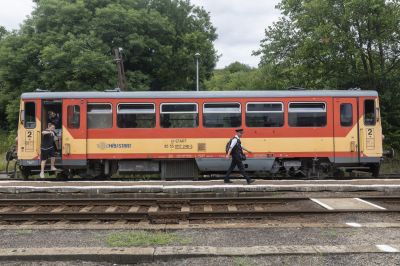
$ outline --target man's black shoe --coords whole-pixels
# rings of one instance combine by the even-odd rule
[[[234,183],[232,181],[228,180],[224,180],[224,183]]]
[[[251,184],[252,183],[256,181],[253,179],[248,179],[247,182],[247,184]]]

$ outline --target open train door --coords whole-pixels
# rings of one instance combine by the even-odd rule
[[[87,126],[86,115],[87,111],[86,100],[80,99],[63,99],[63,117],[62,122],[63,126],[62,137],[62,146],[63,144],[62,155],[63,165],[71,167],[81,167],[87,165]]]
[[[360,156],[359,141],[359,127],[358,98],[334,98],[334,137],[335,163],[339,164],[344,163],[348,164],[351,163],[359,163]]]

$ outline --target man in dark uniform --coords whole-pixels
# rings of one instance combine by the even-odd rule
[[[47,159],[50,158],[51,162],[51,171],[55,171],[59,170],[55,168],[55,151],[54,144],[57,140],[57,137],[55,131],[55,125],[51,123],[48,123],[48,127],[42,133],[43,137],[41,145],[41,167],[40,178],[45,178],[44,171]]]
[[[230,181],[229,176],[237,165],[242,175],[246,178],[247,182],[247,184],[251,184],[255,181],[252,179],[246,174],[243,163],[242,161],[244,156],[243,151],[244,150],[250,153],[252,152],[244,148],[241,144],[240,138],[243,134],[244,132],[242,128],[236,130],[236,135],[231,141],[231,143],[228,152],[226,156],[227,160],[232,154],[232,161],[224,179],[224,183],[232,183],[232,181]]]

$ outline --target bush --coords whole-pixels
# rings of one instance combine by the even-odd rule
[[[9,150],[10,148],[15,142],[16,133],[13,131],[9,132],[1,131],[0,129],[0,154],[2,154]]]

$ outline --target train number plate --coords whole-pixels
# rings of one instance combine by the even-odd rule
[[[34,131],[32,130],[28,130],[26,131],[25,140],[25,151],[28,152],[33,152],[34,150]]]
[[[375,138],[374,129],[372,128],[367,128],[366,133],[366,147],[368,150],[372,150],[375,149]]]

